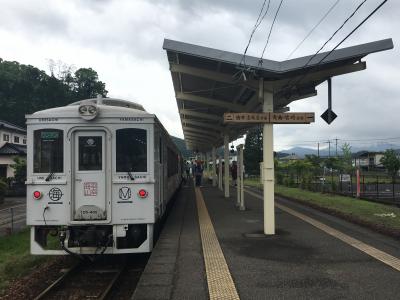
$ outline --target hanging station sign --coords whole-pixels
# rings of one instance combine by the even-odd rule
[[[315,114],[310,112],[302,113],[295,113],[297,112],[289,113],[279,113],[268,112],[264,113],[224,113],[224,123],[257,123],[280,124],[309,124],[315,121]]]

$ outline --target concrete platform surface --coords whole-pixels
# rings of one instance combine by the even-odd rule
[[[240,299],[400,299],[400,272],[365,253],[294,216],[277,208],[276,213],[277,235],[268,237],[257,237],[263,227],[262,201],[253,195],[245,194],[247,211],[238,211],[234,205],[236,192],[232,190],[233,198],[224,198],[223,193],[216,188],[207,185],[201,189],[212,223]],[[137,288],[133,299],[209,299],[207,280],[207,273],[204,266],[195,197],[193,187],[184,187],[180,193]],[[400,242],[369,230],[287,200],[279,198],[277,202],[376,248],[382,250],[398,259],[400,255]]]

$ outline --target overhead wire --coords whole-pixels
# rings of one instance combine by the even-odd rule
[[[247,52],[252,40],[254,34],[258,28],[261,24],[269,10],[271,0],[268,0],[267,8],[266,9],[264,13],[263,15],[263,13],[266,2],[266,0],[264,0],[262,6],[255,24],[253,29],[250,35],[249,40],[246,47],[239,65],[244,64],[244,68],[246,68],[246,62],[245,60]]]
[[[301,68],[302,69],[306,68],[310,63],[322,50],[333,38],[344,26],[357,12],[368,0],[363,0],[356,8],[345,20],[339,27],[328,39],[318,50],[316,53],[311,56],[308,60]],[[328,53],[330,54],[327,55],[316,64],[315,63],[314,68],[316,67],[324,61],[340,44],[344,42],[344,40],[337,45]],[[291,86],[294,86],[298,84],[308,75],[309,71],[308,71],[293,85]],[[291,79],[282,89],[285,89],[289,87],[294,80],[295,79]],[[351,34],[347,36],[348,38]],[[352,33],[354,32],[353,30]]]
[[[316,24],[307,34],[301,41],[287,57],[286,59],[289,59],[301,46],[315,30],[327,17],[333,10],[341,0],[337,0],[328,10],[323,16]]]
[[[259,65],[262,65],[263,61],[263,57],[266,49],[268,45],[273,28],[276,21],[277,17],[282,5],[283,1],[284,0],[281,0],[277,9],[273,20],[271,24],[267,39],[266,43],[264,47],[261,55],[259,61]]]

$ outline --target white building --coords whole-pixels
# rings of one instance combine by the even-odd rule
[[[13,177],[14,175],[14,170],[9,166],[14,163],[13,158],[16,156],[26,157],[26,145],[27,141],[26,130],[23,128],[7,122],[0,120],[0,178]]]

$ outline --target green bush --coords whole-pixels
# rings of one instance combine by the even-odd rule
[[[331,192],[337,192],[338,188],[338,186],[336,182],[334,181],[332,181],[331,184]]]
[[[292,175],[288,176],[290,177],[286,177],[283,179],[283,183],[285,186],[292,187],[296,187],[296,182],[295,184],[294,176]]]
[[[310,174],[306,173],[307,174],[303,174],[300,180],[300,187],[301,189],[310,190],[312,189],[312,176]]]
[[[284,181],[284,175],[282,173],[278,172],[276,174],[276,180],[277,184],[282,185]]]
[[[8,187],[7,183],[5,183],[1,178],[0,180],[0,196],[4,196],[6,192]]]
[[[0,204],[4,202],[4,197],[6,193],[8,187],[7,183],[5,183],[1,178],[0,181]]]

